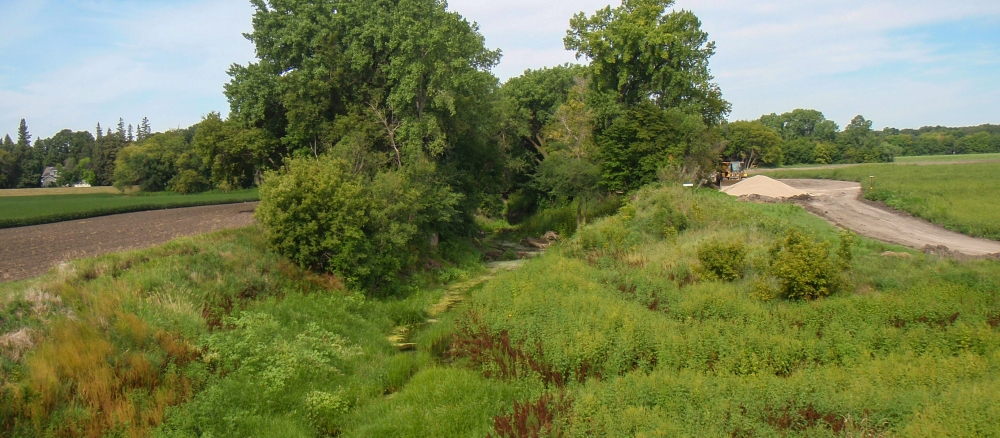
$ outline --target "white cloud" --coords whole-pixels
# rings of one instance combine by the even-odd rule
[[[764,113],[786,111],[801,107],[811,107],[822,110],[842,124],[860,112],[882,125],[909,127],[937,123],[968,124],[1000,122],[1000,110],[982,99],[982,95],[995,95],[995,89],[983,90],[987,83],[968,80],[957,65],[965,63],[996,64],[1000,50],[996,45],[979,47],[974,57],[967,50],[956,54],[953,48],[922,35],[910,35],[910,30],[928,26],[948,26],[964,20],[983,20],[1000,16],[1000,1],[962,0],[944,5],[926,0],[818,0],[807,2],[788,0],[755,1],[745,0],[680,0],[678,6],[692,10],[702,18],[705,28],[719,45],[712,67],[726,96],[734,105],[733,118],[755,118]],[[868,70],[878,70],[878,75],[867,74]]]
[[[608,0],[547,1],[525,0],[492,1],[472,0],[454,0],[449,2],[450,9],[479,24],[488,47],[503,49],[503,58],[494,73],[502,80],[522,74],[524,70],[558,65],[576,61],[574,52],[564,50],[563,42],[571,17],[580,11],[590,14],[608,5]]]
[[[917,28],[958,26],[961,22],[990,20],[1000,28],[1000,2],[993,0],[956,0],[947,4],[922,0],[679,0],[676,7],[695,11],[719,48],[711,66],[727,99],[734,103],[734,120],[803,107],[817,108],[843,125],[859,112],[881,124],[912,128],[924,124],[954,124],[1000,123],[1000,106],[996,105],[1000,80],[1000,42],[982,38],[956,50],[955,41],[939,41]],[[89,129],[99,120],[105,125],[125,116],[130,123],[148,115],[156,130],[189,125],[211,110],[226,112],[228,106],[222,93],[229,65],[253,60],[253,46],[240,35],[250,30],[251,7],[247,0],[205,0],[128,4],[143,8],[141,14],[115,10],[116,1],[57,2],[34,0],[7,0],[0,3],[0,24],[5,38],[0,43],[0,56],[10,58],[11,47],[60,29],[38,16],[71,5],[106,11],[99,26],[109,42],[103,47],[80,47],[78,57],[53,68],[30,71],[32,63],[7,62],[0,70],[0,133],[13,132],[20,117],[26,117],[35,136],[49,136],[60,128]],[[509,0],[505,1],[451,0],[450,9],[479,24],[489,47],[502,49],[505,57],[494,72],[502,79],[521,74],[526,69],[576,62],[574,54],[562,48],[570,18],[579,11],[591,14],[610,0]]]
[[[123,117],[135,125],[143,116],[148,117],[156,130],[190,126],[210,111],[228,112],[228,105],[222,92],[228,68],[233,62],[245,63],[253,59],[253,46],[240,35],[251,30],[252,9],[246,0],[227,0],[202,4],[194,3],[166,6],[144,5],[142,13],[135,15],[120,11],[99,23],[109,40],[106,48],[81,47],[81,51],[88,54],[78,59],[70,60],[53,70],[23,79],[25,85],[17,87],[0,86],[0,132],[13,131],[21,117],[26,118],[35,137],[48,137],[60,129],[89,130],[99,121],[105,127]]]

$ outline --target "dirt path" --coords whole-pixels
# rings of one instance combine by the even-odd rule
[[[921,249],[928,245],[935,246],[945,246],[954,251],[973,256],[980,256],[1000,253],[1000,242],[963,235],[914,217],[866,203],[860,199],[861,189],[860,183],[829,180],[784,179],[780,181],[793,187],[808,192],[813,199],[799,202],[812,212],[839,226],[848,228],[864,236],[917,249]]]
[[[0,282],[20,280],[39,276],[62,262],[84,257],[92,257],[104,254],[146,248],[164,243],[177,238],[250,225],[253,221],[252,215],[257,203],[244,203],[140,212],[19,228],[0,229]]]

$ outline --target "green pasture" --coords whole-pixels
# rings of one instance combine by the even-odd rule
[[[924,163],[937,163],[960,162],[985,161],[1000,161],[1000,153],[995,153],[991,154],[970,154],[948,155],[918,156],[908,156],[896,157],[895,162],[901,164]]]
[[[0,228],[6,228],[49,223],[131,212],[172,208],[257,201],[260,197],[256,189],[228,192],[216,191],[189,195],[167,192],[128,194],[85,194],[81,195],[69,194],[32,196],[0,197]]]
[[[1000,203],[996,202],[1000,193],[1000,163],[969,163],[951,165],[929,166],[898,164],[869,164],[827,169],[780,170],[767,173],[771,178],[807,178],[830,179],[862,182],[866,190],[866,199],[881,201],[891,207],[968,235],[1000,240]],[[870,176],[874,176],[874,191],[869,191]]]
[[[489,275],[479,265],[479,253],[466,242],[443,242],[433,264],[410,278],[395,296],[381,297],[344,289],[336,278],[304,272],[269,250],[255,227],[184,239],[157,248],[77,261],[36,280],[0,285],[0,313],[5,342],[0,350],[0,428],[4,436],[305,437],[330,436],[456,437],[481,436],[997,436],[1000,431],[1000,266],[996,261],[953,261],[866,239],[844,252],[839,231],[796,206],[747,204],[710,190],[653,187],[642,190],[615,215],[596,220],[517,271]],[[797,229],[838,263],[834,294],[811,301],[782,298],[769,275],[776,243],[791,229]],[[746,252],[733,281],[719,280],[700,260],[707,242],[736,242]],[[428,310],[456,283],[469,284],[463,304],[430,320]],[[386,337],[405,325],[413,349],[398,351]],[[908,258],[882,258],[886,249],[908,254]]]

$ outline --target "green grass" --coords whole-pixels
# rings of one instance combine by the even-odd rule
[[[667,186],[644,188],[614,216],[597,220],[517,271],[502,273],[467,291],[465,304],[426,323],[427,309],[445,293],[441,282],[462,281],[481,274],[468,247],[457,256],[459,264],[417,274],[397,297],[379,298],[343,289],[334,278],[303,272],[268,250],[254,227],[180,240],[159,248],[74,262],[36,280],[0,285],[0,317],[6,334],[28,330],[30,343],[0,342],[0,430],[4,436],[310,437],[323,436],[811,436],[998,436],[1000,427],[1000,262],[948,260],[861,238],[837,293],[814,301],[787,300],[768,293],[772,246],[793,227],[837,249],[838,230],[796,206],[740,203],[712,190],[691,191]],[[699,264],[698,247],[717,240],[744,242],[748,256],[740,278],[729,283],[710,279]],[[400,353],[385,338],[398,325],[412,325],[414,350]],[[909,253],[910,259],[881,257],[885,250]]]
[[[6,228],[49,223],[139,211],[220,204],[247,202],[260,200],[257,189],[229,192],[220,192],[216,191],[198,194],[186,195],[168,192],[136,194],[103,194],[0,197],[0,228]]]
[[[502,381],[535,382],[536,387],[560,394],[572,402],[555,410],[554,426],[565,436],[853,436],[995,436],[1000,433],[1000,264],[991,261],[954,262],[865,239],[855,250],[847,288],[828,298],[810,302],[761,297],[754,285],[768,267],[767,254],[775,239],[791,226],[804,229],[816,239],[836,242],[836,229],[794,206],[738,204],[713,193],[686,194],[669,189],[645,191],[617,216],[594,223],[574,239],[518,271],[500,277],[473,294],[469,312],[458,321],[459,326],[473,326],[475,336],[458,335],[476,348],[465,348],[465,365]],[[731,283],[710,280],[699,275],[697,246],[712,239],[744,241],[752,254],[745,278]],[[683,212],[690,222],[680,233],[664,232],[658,213],[670,208]],[[886,259],[879,255],[887,249],[913,254],[909,260]],[[504,336],[515,349],[502,347]]]
[[[919,163],[940,163],[955,162],[978,161],[1000,161],[1000,153],[995,153],[991,154],[971,154],[949,155],[915,156],[905,156],[896,158],[896,163],[904,164]]]
[[[415,274],[395,297],[375,298],[345,289],[336,278],[304,272],[267,249],[258,230],[253,227],[175,241],[157,248],[76,261],[37,279],[0,285],[0,393],[0,435],[14,437],[63,436],[227,436],[288,437],[338,433],[355,410],[400,389],[413,375],[435,361],[428,353],[399,353],[385,337],[394,327],[426,320],[426,310],[443,296],[442,281],[461,281],[479,271],[478,256],[462,245],[446,245],[459,264],[441,260],[442,268]],[[495,385],[507,405],[511,390]],[[488,427],[490,416],[479,416],[480,427]]]
[[[770,172],[766,175],[773,178],[816,178],[863,182],[867,198],[883,202],[893,208],[903,211],[958,232],[973,236],[1000,240],[1000,205],[996,201],[997,193],[1000,193],[1000,165],[993,163],[973,163],[942,166],[926,166],[891,164],[870,164],[832,169],[788,170]],[[875,193],[868,192],[870,176],[875,176]]]

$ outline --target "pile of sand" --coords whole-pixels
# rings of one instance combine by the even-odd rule
[[[807,193],[766,176],[760,175],[747,179],[728,187],[722,189],[723,192],[736,197],[757,195],[769,198],[784,199],[808,195]]]

